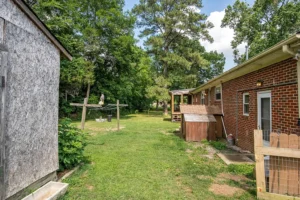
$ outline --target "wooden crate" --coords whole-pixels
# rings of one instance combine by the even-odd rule
[[[189,114],[185,114],[183,115],[182,128],[182,133],[186,141],[201,141],[206,139],[207,140],[215,140],[216,138],[216,133],[215,135],[216,129],[216,120],[213,115],[207,115]]]

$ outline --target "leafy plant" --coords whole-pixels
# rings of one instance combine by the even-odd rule
[[[246,164],[242,164],[236,165],[232,164],[228,166],[229,173],[230,172],[234,174],[244,175],[248,177],[253,177],[253,174],[254,170],[253,172],[254,166],[252,165]]]
[[[87,144],[86,139],[87,139],[86,134],[79,129],[72,125],[71,124],[71,120],[67,118],[60,120],[59,127],[59,133],[58,137],[59,143],[59,170],[61,171],[65,169],[69,169],[81,163],[82,162],[86,159],[83,153],[84,153],[84,149]]]
[[[223,150],[226,149],[226,144],[222,142],[218,141],[210,141],[210,143],[209,141],[210,145],[219,150]]]
[[[291,35],[296,33],[299,29],[300,21],[299,8],[300,10],[300,2],[297,0],[278,0],[274,1],[268,0],[259,0],[253,1],[253,5],[249,5],[246,1],[236,0],[233,5],[228,5],[225,11],[225,15],[222,21],[221,27],[228,27],[234,30],[234,37],[231,44],[235,58],[235,62],[238,63],[244,62],[246,58],[245,54],[241,54],[238,49],[239,45],[247,43],[249,47],[249,56],[250,58],[265,50]]]

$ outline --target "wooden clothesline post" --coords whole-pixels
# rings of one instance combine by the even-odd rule
[[[84,130],[85,125],[86,113],[88,107],[98,108],[102,107],[101,105],[97,104],[88,104],[88,98],[86,98],[85,97],[84,102],[83,104],[77,103],[70,103],[71,106],[81,107],[83,108],[82,111],[81,125],[81,129]]]
[[[84,130],[86,115],[86,108],[87,110],[86,106],[87,108],[88,98],[84,98],[84,101],[82,113],[81,125],[81,129]]]
[[[118,132],[120,129],[120,119],[119,106],[119,100],[117,100],[117,124]]]
[[[70,103],[71,106],[81,107],[83,108],[82,111],[81,125],[81,129],[84,130],[85,124],[86,114],[87,108],[101,108],[102,106],[103,105],[95,104],[88,104],[88,98],[85,98],[83,104],[77,103]],[[108,106],[117,106],[117,127],[119,131],[120,129],[120,106],[123,107],[129,106],[126,104],[121,104],[120,105],[119,100],[117,100],[117,104],[108,104]]]

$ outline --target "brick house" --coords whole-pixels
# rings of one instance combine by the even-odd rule
[[[193,104],[206,105],[214,105],[218,106],[222,109],[224,124],[223,130],[228,134],[234,135],[237,145],[243,149],[253,152],[254,146],[253,130],[259,128],[263,130],[266,135],[270,131],[286,133],[300,133],[299,124],[300,113],[299,110],[300,61],[296,59],[299,55],[300,45],[300,34],[296,34],[270,48],[256,56],[237,66],[191,91],[193,98]],[[268,143],[268,137],[263,138]]]

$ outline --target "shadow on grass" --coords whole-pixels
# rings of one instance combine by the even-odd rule
[[[88,141],[87,144],[90,145],[94,145],[98,146],[106,144],[104,142],[100,142]]]
[[[124,115],[119,117],[121,118],[119,119],[127,119],[136,118],[136,116],[132,115]],[[116,118],[115,115],[114,118]]]
[[[171,118],[164,118],[163,121],[167,121],[171,122]]]
[[[177,130],[176,130],[172,132],[174,133],[173,134],[178,137],[182,139],[184,139],[184,138],[181,132]]]
[[[228,183],[229,185],[240,188],[246,191],[251,194],[251,195],[256,196],[256,184],[255,180],[250,179],[248,180],[238,180],[240,181],[233,180],[229,180]]]

